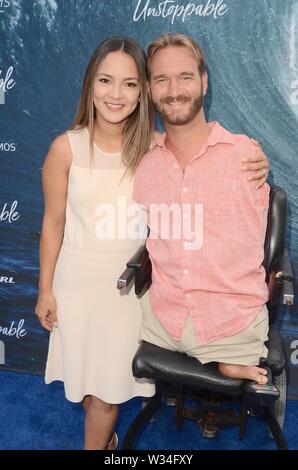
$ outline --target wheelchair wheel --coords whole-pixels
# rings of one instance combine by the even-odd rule
[[[280,426],[281,430],[283,430],[286,410],[287,390],[287,375],[285,367],[282,372],[279,376],[273,376],[273,384],[279,388],[280,394],[279,398],[273,403],[272,407],[273,413],[276,419]],[[273,436],[269,428],[268,429],[269,437],[273,439]]]
[[[286,369],[284,368],[281,374],[273,377],[273,382],[278,388],[280,392],[280,395],[278,399],[274,402],[273,407],[274,416],[275,416],[281,428],[282,429],[283,429],[286,410],[287,390],[287,376]]]

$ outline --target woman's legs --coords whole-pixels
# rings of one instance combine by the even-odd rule
[[[105,450],[112,436],[113,431],[118,415],[119,406],[106,403],[94,396],[90,395],[85,397],[83,401],[83,406],[85,410],[85,427],[84,450]]]
[[[90,395],[86,395],[83,400],[82,404],[83,404],[84,411],[86,412],[89,404],[90,402]]]

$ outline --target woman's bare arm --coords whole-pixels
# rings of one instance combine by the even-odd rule
[[[261,188],[265,183],[267,181],[270,168],[269,165],[269,161],[260,144],[254,139],[250,139],[252,143],[257,149],[255,155],[251,155],[247,156],[243,161],[243,171],[250,172],[248,178],[250,180],[256,180],[256,189]]]
[[[64,134],[56,138],[52,144],[45,160],[42,172],[42,178],[44,198],[44,215],[43,219],[40,243],[40,264],[39,295],[36,308],[36,313],[43,327],[50,331],[57,321],[56,314],[56,302],[52,293],[52,283],[54,271],[64,235],[66,203],[67,199],[68,177],[72,159],[71,149],[67,135]]]

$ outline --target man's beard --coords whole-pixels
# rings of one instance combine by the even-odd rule
[[[182,95],[180,95],[174,98],[170,97],[163,98],[159,103],[154,103],[154,107],[161,117],[164,122],[173,125],[183,125],[187,124],[193,120],[197,115],[200,111],[203,105],[203,94],[199,94],[201,95],[194,99],[189,110],[187,113],[188,114],[173,116],[169,112],[165,110],[164,104],[168,104],[172,102],[189,102],[190,99]]]

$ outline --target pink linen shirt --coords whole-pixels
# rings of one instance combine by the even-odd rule
[[[191,314],[198,344],[202,345],[239,332],[247,327],[255,318],[268,299],[268,290],[265,281],[265,271],[262,265],[264,254],[264,245],[270,189],[267,183],[257,191],[254,183],[247,180],[248,174],[242,170],[242,157],[255,154],[256,149],[247,136],[232,134],[216,122],[209,124],[211,130],[208,139],[199,152],[187,165],[183,172],[175,157],[165,146],[165,133],[160,137],[149,152],[142,159],[136,172],[134,182],[133,199],[145,209],[150,233],[146,243],[152,264],[152,283],[149,294],[153,313],[174,339],[180,341],[187,316]],[[156,216],[156,208],[160,209],[160,215]],[[174,209],[172,213],[166,211],[170,207]]]

